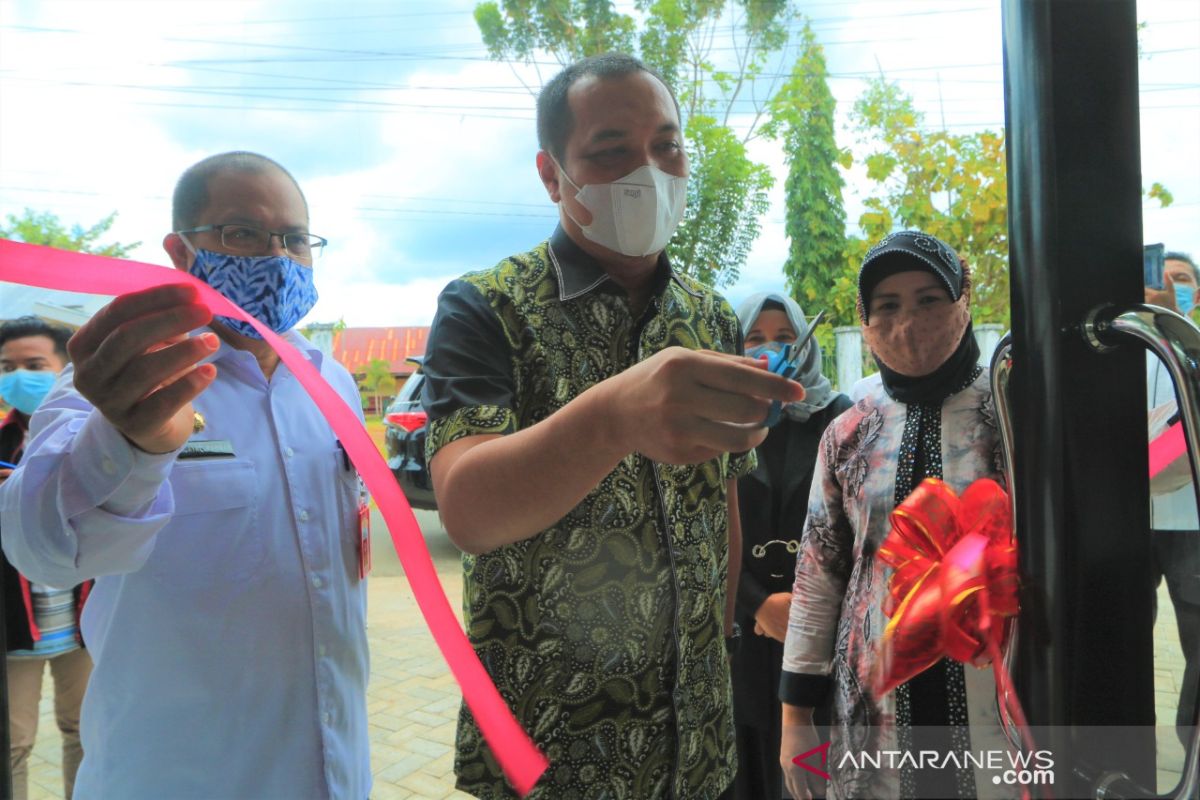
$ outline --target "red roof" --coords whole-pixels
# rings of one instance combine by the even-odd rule
[[[408,356],[419,356],[424,354],[430,327],[362,327],[358,328],[347,328],[333,335],[333,353],[335,358],[352,373],[360,374],[365,373],[370,362],[379,359],[388,360],[390,372],[395,375],[410,375],[414,370],[414,364],[404,362]]]

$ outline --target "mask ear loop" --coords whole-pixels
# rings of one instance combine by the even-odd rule
[[[198,256],[198,252],[191,242],[187,239],[185,234],[181,233],[176,233],[184,244],[186,249],[194,256]]]
[[[550,159],[558,169],[561,175],[575,190],[577,195],[583,190],[577,183],[573,181],[554,155],[547,150],[547,154]],[[581,229],[585,229],[590,227],[590,225],[585,225],[578,220],[570,211],[563,200],[560,200],[559,205],[570,219]],[[579,202],[576,198],[576,202]]]

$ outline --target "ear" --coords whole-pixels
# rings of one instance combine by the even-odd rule
[[[178,233],[168,233],[163,240],[163,248],[171,259],[174,268],[187,272],[194,258],[181,237]]]
[[[542,150],[537,153],[536,160],[536,165],[539,176],[551,200],[556,204],[561,201],[560,183],[557,166],[547,151]]]

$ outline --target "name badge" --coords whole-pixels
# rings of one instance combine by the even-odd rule
[[[359,563],[359,580],[366,578],[372,569],[371,546],[370,513],[369,505],[364,501],[360,501],[358,507],[359,537],[358,547]]]
[[[181,459],[234,458],[235,453],[230,440],[188,440],[177,458]]]

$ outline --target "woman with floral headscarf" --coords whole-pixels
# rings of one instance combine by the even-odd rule
[[[780,736],[780,704],[777,695],[795,564],[820,437],[831,421],[852,404],[844,394],[834,391],[822,371],[822,355],[817,341],[811,338],[798,358],[798,369],[793,378],[805,387],[805,400],[784,406],[780,419],[757,450],[758,466],[739,481],[738,491],[743,547],[737,595],[737,621],[744,635],[731,663],[739,766],[733,793],[738,800],[778,800],[783,797],[782,771],[778,759]],[[754,294],[739,306],[738,314],[747,355],[755,358],[777,353],[805,338],[810,328],[798,304],[783,293]]]
[[[881,751],[963,753],[994,737],[998,731],[991,673],[944,659],[883,698],[874,694],[879,640],[888,619],[881,613],[891,571],[875,553],[890,529],[889,514],[925,477],[940,477],[958,493],[980,477],[1004,480],[988,376],[981,367],[969,315],[970,283],[966,265],[946,243],[916,231],[891,234],[867,253],[858,277],[858,306],[863,336],[881,371],[860,387],[858,403],[827,428],[821,443],[795,575],[780,687],[783,712],[780,757],[789,791],[795,798],[807,798],[817,776],[791,760],[818,746],[811,710],[832,696],[831,742],[823,768],[829,775],[828,794],[836,798],[969,797],[994,788],[988,772],[977,782],[972,768],[943,760],[936,769],[874,767],[859,756]]]

